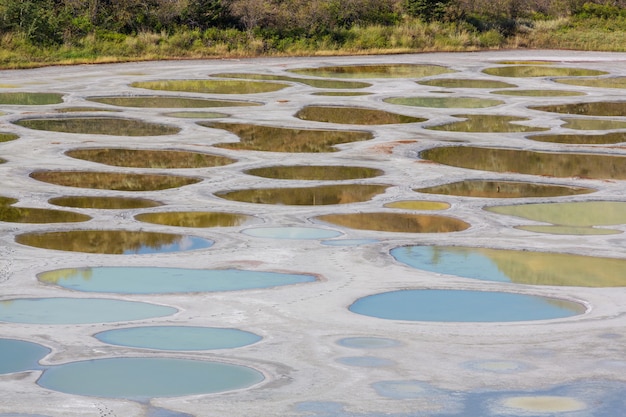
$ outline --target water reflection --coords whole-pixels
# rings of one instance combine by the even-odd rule
[[[601,154],[563,153],[538,152],[513,149],[485,148],[468,146],[435,147],[421,153],[422,158],[443,164],[463,168],[497,172],[506,172],[557,177],[576,177],[600,179],[626,179],[626,157]]]
[[[447,73],[457,72],[442,66],[421,64],[383,64],[375,65],[333,66],[314,68],[294,69],[288,71],[300,74],[328,78],[419,78]]]
[[[144,168],[197,168],[214,167],[228,165],[236,161],[227,157],[216,155],[196,152],[177,150],[159,150],[137,149],[107,148],[84,148],[69,150],[64,153],[70,157],[108,165],[125,167]]]
[[[231,80],[210,80],[196,79],[194,80],[168,80],[146,81],[130,83],[131,87],[148,89],[152,90],[173,91],[200,93],[225,94],[253,94],[271,92],[280,90],[290,86],[288,84],[275,82],[271,82]]]
[[[467,180],[458,182],[444,184],[436,186],[417,189],[413,190],[424,193],[435,194],[452,195],[468,197],[493,198],[516,198],[539,197],[548,197],[583,194],[596,191],[588,188],[526,182],[508,181]]]
[[[140,198],[122,197],[90,196],[64,196],[62,197],[58,197],[48,200],[49,203],[59,206],[80,208],[101,209],[131,209],[157,207],[162,205],[162,203],[152,200]]]
[[[553,81],[557,81],[556,82],[564,84],[581,86],[599,88],[626,88],[626,77],[621,77],[596,78],[592,79],[557,79]]]
[[[40,181],[64,186],[73,187],[97,189],[104,189],[122,191],[153,191],[179,187],[200,182],[201,178],[154,174],[141,174],[85,171],[36,171],[30,174],[30,177]]]
[[[427,119],[392,113],[380,110],[354,107],[332,106],[307,106],[295,113],[295,117],[305,120],[332,123],[370,125],[407,123],[416,123],[426,121]]]
[[[434,79],[423,81],[419,81],[418,84],[432,86],[447,88],[482,88],[486,89],[509,88],[513,88],[517,85],[495,80],[481,79],[459,79],[445,78],[443,79]]]
[[[179,132],[181,128],[163,124],[149,123],[141,120],[111,117],[103,117],[92,116],[86,117],[39,118],[23,119],[14,122],[18,125],[32,129],[50,131],[69,133],[90,134],[124,136],[147,136],[172,135]]]
[[[585,130],[603,130],[622,129],[626,129],[626,121],[616,120],[589,119],[577,118],[562,118],[565,123],[561,126],[568,129]]]
[[[368,213],[331,214],[319,216],[314,219],[340,226],[354,229],[390,232],[411,233],[444,233],[461,231],[467,229],[470,225],[463,221],[455,218],[443,216],[402,213],[376,212]]]
[[[527,126],[510,122],[527,121],[531,119],[513,116],[491,115],[475,115],[465,114],[463,115],[453,115],[454,117],[467,119],[466,120],[440,125],[425,127],[428,129],[433,130],[455,132],[523,132],[542,131],[549,130],[549,128]]]
[[[555,105],[535,106],[530,106],[529,109],[558,113],[593,116],[626,116],[626,101],[620,101],[618,102],[602,102],[576,103]]]
[[[346,166],[329,166],[297,165],[295,166],[274,166],[257,168],[244,171],[247,174],[266,178],[294,180],[345,180],[371,178],[383,175],[384,171],[377,169],[364,167]]]
[[[45,105],[63,103],[63,94],[55,93],[18,92],[4,92],[0,94],[0,104],[9,105]]]
[[[545,297],[513,293],[454,290],[405,290],[382,293],[361,298],[352,304],[349,309],[355,313],[384,319],[437,322],[506,322],[555,319],[569,317],[583,313],[585,309],[582,305],[568,301]]]
[[[200,98],[179,97],[171,96],[111,96],[107,97],[91,97],[87,100],[116,106],[129,107],[152,108],[197,108],[220,107],[229,107],[252,106],[258,105],[258,103],[244,101],[222,100],[216,100]]]
[[[382,101],[392,104],[421,107],[446,108],[485,108],[499,105],[505,103],[501,100],[463,97],[394,97],[385,99]]]
[[[612,144],[626,142],[626,132],[614,132],[600,135],[580,134],[562,134],[540,135],[529,136],[528,139],[544,142],[575,144]],[[626,122],[624,122],[624,127],[626,127]]]
[[[609,287],[626,286],[626,260],[622,259],[596,257],[559,253],[467,247],[441,246],[407,246],[393,249],[390,253],[398,261],[418,269],[439,274],[454,275],[466,278],[531,285],[597,287]]]
[[[12,133],[8,133],[0,132],[0,143],[15,140],[19,138],[19,135],[14,134]]]
[[[232,78],[239,78],[256,80],[279,81],[285,81],[305,84],[317,88],[340,89],[348,89],[365,88],[371,86],[371,84],[363,82],[350,81],[330,80],[292,77],[288,76],[263,74],[245,73],[220,73],[211,75],[215,77]]]
[[[16,236],[15,241],[21,244],[41,248],[76,252],[106,254],[116,254],[121,255],[163,253],[185,251],[208,248],[214,243],[210,240],[197,237],[174,234],[139,231],[117,230],[75,230],[71,231],[30,233],[21,234]]]
[[[490,75],[508,77],[543,77],[566,76],[595,76],[608,74],[608,72],[596,70],[575,68],[528,65],[521,65],[517,66],[494,67],[484,69],[483,72]]]
[[[344,204],[367,201],[371,199],[375,196],[384,192],[390,186],[386,185],[378,185],[346,184],[344,185],[331,185],[312,187],[267,188],[236,190],[238,191],[226,191],[215,193],[218,197],[234,201],[262,204],[295,205],[321,205]]]
[[[372,133],[363,131],[349,131],[285,128],[247,124],[240,124],[213,122],[199,122],[198,124],[206,127],[226,130],[240,137],[240,142],[232,143],[222,143],[214,146],[230,149],[298,153],[309,152],[313,153],[322,152],[334,152],[338,150],[333,146],[340,144],[373,139]]]
[[[254,217],[241,214],[220,212],[204,212],[188,211],[186,212],[163,212],[145,213],[136,215],[135,219],[143,222],[181,227],[195,227],[199,228],[216,227],[230,227],[243,225],[252,221]]]
[[[0,205],[0,221],[4,222],[23,223],[51,223],[74,222],[83,222],[91,219],[91,217],[86,215],[67,211],[36,208],[13,207],[6,205]]]

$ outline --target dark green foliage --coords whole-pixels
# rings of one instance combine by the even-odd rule
[[[413,17],[417,17],[427,22],[434,21],[440,21],[444,20],[448,7],[452,5],[453,0],[404,0],[404,7],[407,14]]]

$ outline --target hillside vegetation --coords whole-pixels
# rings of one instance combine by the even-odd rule
[[[588,2],[583,0],[238,0],[0,0],[0,66],[7,68],[69,63],[125,61],[129,60],[292,55],[384,53],[475,50],[519,47],[619,51],[626,51],[626,0]]]

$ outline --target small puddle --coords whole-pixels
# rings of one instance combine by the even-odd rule
[[[233,201],[261,204],[290,205],[308,205],[312,206],[342,204],[348,204],[358,202],[368,201],[377,195],[385,192],[389,185],[346,184],[344,185],[331,185],[312,187],[295,187],[246,189],[233,191],[223,191],[214,194],[218,197]]]
[[[580,134],[560,134],[540,135],[528,136],[527,139],[543,142],[557,143],[574,144],[612,144],[626,142],[626,132],[615,132],[600,135]],[[626,121],[624,125],[626,128]]]
[[[375,357],[371,356],[356,356],[354,357],[346,357],[338,358],[337,361],[338,362],[345,365],[357,367],[372,368],[394,366],[395,362],[388,359]]]
[[[5,142],[7,142],[18,139],[19,137],[20,136],[12,133],[6,133],[0,132],[0,143]]]
[[[307,106],[296,112],[295,117],[304,120],[331,123],[369,125],[412,123],[418,123],[428,120],[424,118],[419,118],[388,112],[381,110],[353,107],[333,106]]]
[[[199,98],[180,97],[168,96],[111,96],[109,97],[91,97],[87,100],[99,103],[125,107],[154,108],[198,108],[221,107],[255,106],[260,104],[246,101],[218,100]]]
[[[128,347],[173,351],[187,351],[229,349],[246,346],[260,341],[261,337],[253,333],[243,331],[238,329],[183,326],[143,326],[109,330],[95,334],[94,337],[104,343]]]
[[[392,104],[419,107],[446,108],[482,108],[491,107],[503,104],[505,103],[500,100],[463,97],[395,97],[382,100],[385,102]]]
[[[77,291],[117,293],[124,294],[155,294],[178,293],[215,292],[270,288],[279,286],[313,282],[317,279],[311,275],[229,269],[198,269],[143,267],[87,267],[85,268],[73,268],[48,271],[38,275],[38,280],[43,283],[50,284]]]
[[[189,92],[194,93],[231,94],[254,94],[278,91],[290,86],[289,84],[275,82],[259,81],[225,80],[210,80],[196,79],[194,80],[164,80],[135,82],[130,84],[131,87],[153,90]]]
[[[230,116],[224,113],[212,112],[188,111],[179,111],[177,112],[173,112],[165,113],[164,115],[169,117],[184,118],[188,118],[207,119],[226,118]]]
[[[105,108],[97,107],[92,107],[76,106],[74,107],[70,107],[55,109],[54,112],[59,113],[75,113],[88,112],[86,113],[93,112],[118,112],[121,110]]]
[[[513,77],[545,77],[568,76],[595,76],[608,74],[608,72],[596,70],[564,67],[557,67],[537,65],[519,65],[517,66],[494,67],[485,69],[481,72],[494,76]]]
[[[263,374],[249,367],[218,362],[186,359],[156,358],[110,358],[66,363],[48,368],[38,380],[37,384],[47,389],[77,395],[111,398],[121,398],[144,401],[154,397],[171,397],[215,393],[246,388],[261,382],[264,378]]]
[[[328,78],[419,78],[437,75],[447,73],[457,72],[443,66],[420,64],[383,64],[377,65],[373,65],[330,66],[325,67],[315,68],[293,69],[288,71],[299,74],[313,76]]]
[[[7,197],[0,196],[0,207],[2,206],[6,206],[17,203],[18,201],[19,200]]]
[[[565,123],[561,126],[564,128],[579,130],[605,130],[622,129],[626,129],[626,121],[617,120],[595,119],[571,118],[562,118]]]
[[[516,229],[528,231],[536,233],[541,233],[559,235],[604,235],[619,234],[623,231],[613,229],[578,226],[541,225],[525,225],[523,226],[515,226]]]
[[[387,292],[364,297],[353,303],[349,308],[352,312],[368,316],[392,320],[426,321],[431,322],[507,322],[556,319],[569,317],[581,314],[585,312],[584,306],[574,302],[553,298],[505,292],[491,292],[460,290],[415,289]]]
[[[331,239],[342,235],[343,233],[333,230],[311,227],[303,227],[290,226],[286,227],[263,227],[247,229],[241,232],[246,235],[259,238],[280,239],[307,240]]]
[[[161,212],[145,213],[136,215],[135,219],[142,222],[180,227],[194,227],[198,228],[219,227],[230,227],[244,225],[253,221],[255,217],[241,214],[221,212],[205,212],[187,211],[185,212]]]
[[[393,208],[409,210],[420,210],[429,211],[444,210],[450,208],[450,204],[445,202],[430,201],[414,200],[406,200],[404,201],[397,201],[385,204],[384,207],[389,208]]]
[[[564,84],[597,88],[626,88],[626,77],[620,77],[597,78],[593,79],[554,79],[555,82]]]
[[[151,136],[172,135],[179,132],[180,128],[174,126],[163,124],[150,123],[139,120],[113,117],[103,117],[92,116],[88,117],[37,118],[22,119],[15,122],[17,124],[24,127],[37,130],[51,131],[69,133],[123,136]]]
[[[123,148],[84,148],[66,151],[65,154],[70,157],[113,166],[140,168],[180,169],[187,168],[200,168],[224,166],[237,161],[227,157],[216,155],[196,152],[177,150],[121,149]]]
[[[363,92],[362,92],[340,91],[320,91],[322,92],[317,92],[311,93],[311,95],[318,96],[363,96],[370,95],[373,93]]]
[[[147,303],[101,298],[70,298],[59,297],[55,298],[23,298],[0,301],[0,321],[14,323],[39,324],[80,324],[130,321],[169,316],[179,312],[176,308]]]
[[[375,212],[371,213],[362,213],[332,214],[319,216],[314,219],[335,225],[354,229],[390,232],[413,233],[439,233],[458,232],[466,229],[471,225],[461,220],[450,217],[434,215],[428,215],[401,213]]]
[[[341,339],[336,343],[342,346],[357,349],[379,349],[396,347],[402,345],[397,340],[385,338],[375,337],[349,337]]]
[[[505,181],[466,180],[464,181],[456,182],[418,189],[414,189],[414,191],[424,193],[486,198],[517,198],[562,196],[584,194],[596,191],[588,188],[526,182]]]
[[[55,93],[46,93],[24,92],[5,92],[0,94],[0,104],[7,105],[43,105],[58,104],[63,102],[63,94]]]
[[[153,191],[180,187],[201,182],[200,178],[155,174],[141,174],[85,171],[36,171],[30,174],[30,177],[36,180],[53,184],[71,187],[114,190],[121,191]]]
[[[626,179],[626,157],[600,154],[538,152],[513,149],[486,148],[466,146],[453,146],[433,148],[420,153],[423,159],[447,165],[469,169],[497,172],[505,172],[556,177],[575,177],[597,179]]]
[[[100,209],[126,209],[149,208],[163,205],[160,202],[152,200],[140,198],[122,197],[85,196],[65,196],[61,197],[58,197],[48,200],[49,203],[58,206],[79,208]]]
[[[350,131],[286,128],[256,125],[213,122],[198,122],[199,125],[211,128],[227,130],[240,138],[240,142],[230,143],[221,143],[213,146],[229,149],[277,152],[302,153],[336,152],[335,145],[352,142],[369,140],[373,138],[373,133],[364,131]]]
[[[516,85],[496,80],[480,79],[455,79],[444,78],[440,79],[434,79],[423,81],[419,81],[418,84],[446,88],[478,88],[487,89],[510,88],[515,88]]]
[[[17,243],[38,248],[87,253],[127,255],[168,253],[194,250],[207,248],[213,245],[213,241],[198,237],[175,234],[138,231],[112,230],[75,230],[71,231],[31,233],[17,235],[15,239]]]
[[[604,201],[589,201],[585,202],[551,203],[542,203],[501,206],[486,207],[485,210],[495,213],[513,216],[535,221],[549,223],[559,226],[581,227],[605,226],[626,224],[626,202]]]
[[[549,90],[551,89],[538,90],[526,89],[528,90],[521,89],[516,90],[501,90],[492,92],[492,94],[506,95],[510,96],[539,97],[548,97],[571,96],[581,96],[586,95],[586,93],[574,91],[562,90]]]
[[[596,287],[619,287],[626,286],[626,259],[604,258],[570,254],[519,250],[508,250],[471,247],[437,246],[421,246],[417,245],[394,248],[389,252],[396,260],[414,268],[439,274],[451,275],[479,280],[533,285]],[[445,281],[445,276],[437,278]]]
[[[86,215],[67,211],[48,209],[36,208],[14,207],[6,205],[0,205],[0,222],[25,223],[36,223],[40,224],[49,223],[80,222],[88,221],[92,218]]]
[[[373,178],[384,174],[384,171],[377,169],[364,167],[346,166],[337,166],[293,165],[291,166],[274,166],[257,168],[244,171],[247,174],[267,178],[293,180],[343,180]]]
[[[35,343],[12,339],[6,339],[0,338],[0,357],[3,359],[0,362],[0,374],[16,373],[40,368],[39,361],[50,353],[51,350],[41,345]]]
[[[315,88],[340,89],[354,89],[370,87],[371,84],[363,82],[336,80],[330,80],[292,77],[288,76],[263,74],[245,73],[220,73],[211,75],[215,77],[232,78],[238,78],[255,80],[276,81],[285,81],[305,84]]]
[[[538,127],[521,125],[513,122],[519,122],[528,121],[531,119],[512,116],[490,115],[474,115],[466,114],[464,115],[452,115],[454,117],[467,119],[466,120],[439,125],[426,127],[426,129],[433,130],[453,132],[519,132],[528,132],[549,130],[549,128]]]
[[[618,102],[602,102],[580,103],[563,104],[557,105],[531,106],[528,108],[535,110],[557,113],[593,116],[626,116],[626,101],[620,101]]]

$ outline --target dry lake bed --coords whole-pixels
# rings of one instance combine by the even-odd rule
[[[149,62],[0,71],[0,417],[260,417],[264,416],[377,417],[496,417],[509,416],[618,417],[626,405],[626,53],[525,50],[471,53]]]

